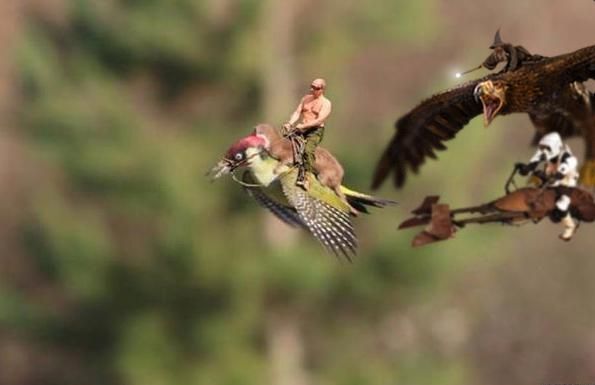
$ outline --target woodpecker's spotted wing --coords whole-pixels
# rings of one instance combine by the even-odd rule
[[[330,251],[337,255],[343,255],[351,261],[351,256],[355,255],[357,247],[357,239],[350,218],[350,208],[338,198],[335,193],[328,188],[321,185],[314,175],[308,173],[309,187],[308,192],[295,185],[297,174],[297,168],[283,175],[280,181],[283,191],[289,202],[295,209],[301,220],[308,228],[311,233]]]
[[[252,197],[263,207],[267,209],[283,222],[293,227],[299,227],[307,230],[309,229],[302,220],[295,208],[288,205],[280,200],[275,198],[270,192],[265,191],[262,187],[250,186],[244,186],[244,190]],[[248,184],[257,184],[250,171],[245,171],[243,175],[242,180]]]

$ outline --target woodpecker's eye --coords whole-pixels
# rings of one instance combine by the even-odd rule
[[[243,153],[236,153],[235,158],[238,161],[242,160],[244,156]]]

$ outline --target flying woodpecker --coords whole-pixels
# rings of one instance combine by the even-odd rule
[[[337,180],[321,182],[319,176],[327,174],[336,175],[337,171],[329,170],[334,167],[340,166],[329,153],[334,162],[328,159],[325,165],[316,173],[306,173],[310,188],[306,190],[295,185],[299,170],[293,163],[280,160],[281,150],[274,134],[260,125],[252,134],[239,140],[230,147],[223,158],[210,172],[213,179],[229,174],[240,168],[246,168],[239,182],[250,196],[284,222],[294,227],[300,227],[310,232],[323,244],[325,248],[336,255],[343,255],[349,260],[356,254],[357,240],[351,218],[359,213],[369,213],[366,206],[383,207],[396,202],[371,196],[351,190],[342,185],[331,186]],[[342,169],[339,181],[342,177]]]

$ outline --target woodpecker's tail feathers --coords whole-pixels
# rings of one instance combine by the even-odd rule
[[[397,204],[397,202],[392,200],[380,198],[369,195],[355,191],[351,190],[345,186],[341,186],[341,190],[345,196],[348,204],[354,208],[358,211],[364,213],[369,213],[367,206],[382,208],[389,205]]]

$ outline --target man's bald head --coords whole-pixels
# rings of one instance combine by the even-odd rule
[[[311,86],[312,88],[325,89],[326,87],[326,82],[324,79],[320,78],[317,78],[312,81]]]
[[[312,80],[312,84],[314,87],[314,85],[318,87],[326,88],[326,80],[325,80],[322,78],[319,78]]]

